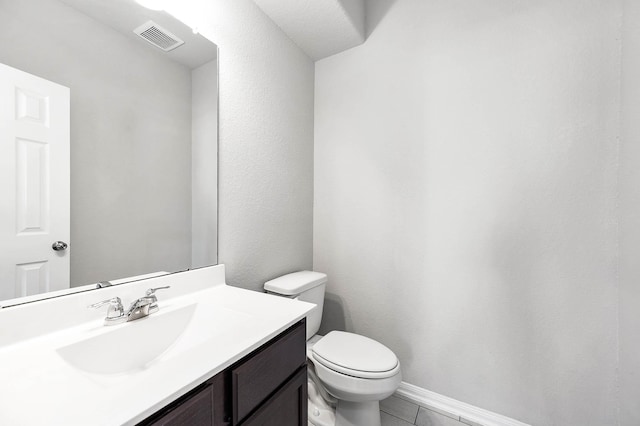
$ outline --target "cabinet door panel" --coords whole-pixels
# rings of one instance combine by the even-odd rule
[[[181,402],[172,409],[158,418],[148,423],[144,423],[150,426],[208,426],[213,425],[213,386],[209,385]]]
[[[298,368],[306,363],[306,325],[303,321],[242,364],[232,369],[233,421],[235,425],[244,418],[285,382]]]
[[[307,426],[307,371],[305,366],[277,392],[259,409],[242,424],[244,426]]]

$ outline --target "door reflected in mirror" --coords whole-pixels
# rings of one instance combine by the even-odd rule
[[[165,12],[145,9],[133,0],[23,0],[0,2],[0,70],[0,306],[46,296],[95,288],[98,282],[120,283],[143,277],[217,264],[217,132],[218,55],[217,46]]]

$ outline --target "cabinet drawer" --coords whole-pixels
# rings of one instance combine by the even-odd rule
[[[299,369],[298,373],[292,378],[280,389],[260,408],[243,423],[243,426],[305,426],[308,424],[307,415],[307,373],[306,366]]]
[[[214,412],[213,405],[214,397],[213,386],[209,385],[198,391],[180,400],[175,406],[171,407],[164,413],[152,420],[143,422],[142,424],[153,426],[173,426],[196,425],[212,425]]]
[[[293,327],[248,360],[232,369],[233,424],[237,424],[274,392],[306,362],[306,331],[305,322],[303,321]]]

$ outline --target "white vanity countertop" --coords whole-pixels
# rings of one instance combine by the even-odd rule
[[[134,425],[226,368],[303,318],[315,305],[224,285],[224,266],[219,266],[167,276],[77,295],[0,310],[0,425]],[[115,331],[119,327],[131,327],[130,332],[149,329],[155,317],[180,312],[194,312],[183,332],[167,350],[140,369],[114,374],[91,373],[72,365],[61,356],[57,349]],[[137,296],[122,297],[125,308],[131,300],[144,294],[144,289],[170,284],[172,288],[165,293],[157,292],[160,311],[147,318],[109,327],[102,326],[105,308],[86,321],[72,323],[69,309],[80,309],[76,316],[86,319],[87,305],[120,293]],[[142,335],[139,342],[104,348],[109,357],[125,357],[137,350],[136,345],[157,337],[155,329]],[[42,323],[43,333],[31,322]],[[28,322],[21,330],[20,320]]]

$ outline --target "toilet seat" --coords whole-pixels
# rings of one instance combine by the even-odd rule
[[[338,331],[332,331],[315,343],[311,349],[314,360],[325,367],[339,373],[362,379],[382,379],[391,377],[397,374],[400,368],[398,360],[394,353],[381,343],[361,335]]]
[[[318,357],[312,354],[310,360],[314,365],[315,371],[323,386],[331,395],[338,399],[338,406],[341,400],[355,402],[359,402],[378,401],[391,395],[396,390],[400,383],[402,378],[401,371],[399,366],[392,375],[384,378],[363,378],[352,375],[345,374],[332,369],[319,362]],[[353,373],[360,373],[356,371]]]

